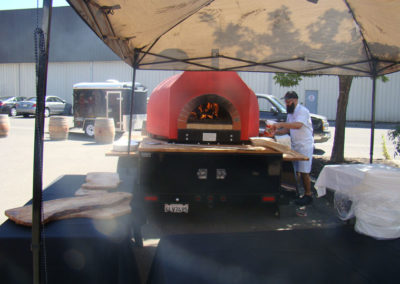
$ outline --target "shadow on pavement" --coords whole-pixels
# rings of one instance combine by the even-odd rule
[[[316,155],[324,155],[326,152],[324,150],[320,149],[314,148],[313,154]]]
[[[69,132],[68,135],[68,139],[66,140],[73,141],[78,141],[87,142],[82,145],[98,145],[100,144],[96,142],[94,137],[89,137],[83,133],[77,132]],[[119,139],[121,137],[123,133],[116,133],[115,136],[114,141]],[[57,140],[52,140],[48,138],[44,140],[46,141],[44,142],[55,141],[59,141]]]
[[[94,142],[94,138],[90,137],[89,137],[83,133],[79,133],[69,132],[68,139],[68,140],[77,141],[83,141]]]
[[[336,215],[332,204],[327,198],[315,198],[312,204],[302,209],[302,215],[298,214],[299,207],[291,203],[280,206],[280,215],[278,218],[274,213],[274,208],[270,206],[226,206],[211,208],[196,208],[188,214],[164,214],[159,210],[149,210],[147,217],[147,222],[142,228],[144,240],[144,247],[140,248],[135,247],[134,250],[137,258],[142,279],[147,279],[156,250],[157,245],[159,240],[166,236],[180,234],[199,234],[222,233],[275,231],[304,229],[315,228],[328,228],[343,225],[343,221],[339,220]]]

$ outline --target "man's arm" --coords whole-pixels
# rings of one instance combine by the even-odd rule
[[[302,127],[303,125],[303,123],[299,122],[289,122],[291,123],[285,122],[277,122],[279,123],[275,123],[274,126],[277,129],[281,128],[292,129],[298,129]]]
[[[288,134],[290,131],[290,129],[298,129],[302,127],[303,125],[303,123],[299,122],[290,122],[292,123],[284,122],[281,122],[273,124],[273,129],[272,134],[275,135],[281,135]]]
[[[282,135],[287,134],[289,133],[289,129],[287,128],[279,128],[281,129],[274,128],[273,132],[271,133],[275,136],[276,135]]]

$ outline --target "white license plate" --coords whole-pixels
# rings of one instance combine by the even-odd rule
[[[188,213],[189,211],[189,204],[164,204],[164,212],[177,213]]]

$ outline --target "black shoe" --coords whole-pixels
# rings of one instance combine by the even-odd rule
[[[300,198],[295,200],[295,203],[298,205],[303,206],[311,204],[313,200],[311,196],[307,195],[304,195],[304,196]]]

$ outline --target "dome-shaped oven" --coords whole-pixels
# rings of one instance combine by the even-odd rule
[[[211,143],[238,143],[242,141],[248,141],[249,137],[258,135],[259,120],[258,105],[255,94],[241,79],[236,72],[199,71],[188,71],[172,76],[157,86],[150,97],[147,110],[147,130],[151,136],[174,141],[192,143],[202,142]]]

